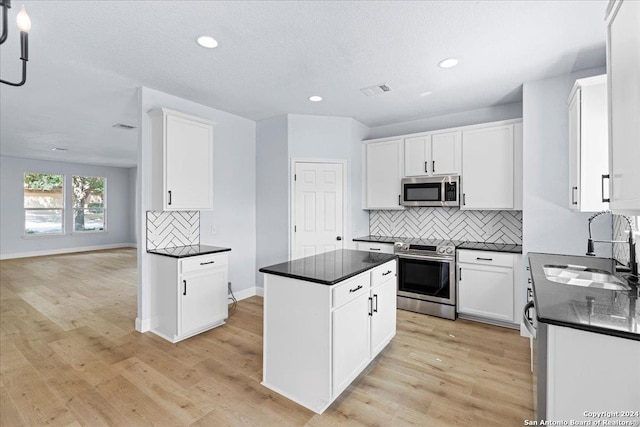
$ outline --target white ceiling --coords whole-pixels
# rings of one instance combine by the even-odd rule
[[[605,11],[607,0],[597,1],[307,1],[24,1],[32,22],[27,84],[20,88],[0,85],[1,151],[3,155],[130,167],[136,164],[137,132],[111,128],[116,122],[137,125],[137,87],[146,86],[254,120],[290,113],[352,117],[371,127],[521,101],[521,83],[605,64]],[[9,18],[9,39],[1,46],[1,79],[20,80],[19,39],[14,20],[21,4],[14,1]],[[383,82],[392,87],[392,92],[368,98],[358,89]],[[220,47],[210,50],[199,47],[194,39],[203,33],[217,38]],[[459,57],[461,65],[449,70],[440,69],[436,63],[449,56]],[[313,103],[306,99],[311,95],[322,95],[325,101]],[[51,147],[68,147],[68,152],[52,152]]]

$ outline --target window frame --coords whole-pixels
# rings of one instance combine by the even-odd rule
[[[70,234],[73,235],[102,234],[106,234],[108,225],[107,202],[108,180],[106,176],[94,176],[75,174],[71,174],[71,203],[72,207],[70,208],[71,212],[71,219]],[[81,209],[86,210],[91,208],[78,208],[74,207],[73,179],[74,177],[91,178],[100,178],[104,180],[103,188],[104,186],[103,197],[103,207],[101,208],[103,211],[103,226],[102,230],[88,230],[84,231],[80,230],[75,230],[75,212]]]
[[[23,238],[40,238],[63,237],[66,235],[66,225],[65,227],[66,219],[66,198],[67,194],[66,189],[66,185],[67,181],[66,174],[62,173],[32,172],[24,171],[22,175],[23,179],[23,205],[22,209],[23,213],[22,217],[23,219],[22,234]],[[25,207],[24,188],[25,174],[56,175],[62,177],[62,208],[29,208]],[[27,233],[26,224],[27,226],[27,219],[26,215],[27,211],[51,211],[54,210],[61,210],[61,231],[54,233]]]

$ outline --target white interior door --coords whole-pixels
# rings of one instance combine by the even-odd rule
[[[343,197],[344,165],[340,163],[316,163],[296,162],[294,169],[294,225],[292,255],[292,259],[300,258],[343,248]]]

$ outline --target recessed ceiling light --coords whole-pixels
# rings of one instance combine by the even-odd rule
[[[439,67],[444,68],[451,68],[457,65],[458,65],[459,61],[457,58],[448,58],[439,62]]]
[[[310,96],[308,99],[313,102],[318,102],[323,100],[324,99],[320,96],[314,95],[315,96]]]
[[[208,36],[201,36],[197,38],[197,42],[200,46],[211,49],[216,47],[218,46],[218,42],[212,37]]]
[[[68,149],[66,148],[56,147],[54,147],[50,150],[53,151],[68,151]]]
[[[419,95],[422,97],[424,97],[432,94],[432,92],[430,91],[426,91],[428,92],[424,92]]]

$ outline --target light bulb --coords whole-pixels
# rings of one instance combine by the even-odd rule
[[[17,25],[20,31],[23,32],[27,33],[30,31],[31,27],[31,22],[29,17],[27,13],[26,12],[24,5],[23,5],[20,11],[17,16]]]

